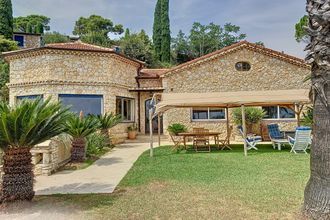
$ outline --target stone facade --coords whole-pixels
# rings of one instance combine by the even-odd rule
[[[304,82],[304,78],[310,74],[309,67],[292,64],[283,60],[245,48],[236,51],[210,60],[199,65],[193,65],[189,67],[170,72],[163,77],[163,81],[164,93],[192,93],[215,92],[248,91],[277,90],[304,89],[308,89],[310,86],[309,82]],[[194,127],[204,127],[214,131],[221,131],[224,137],[226,134],[226,120],[217,121],[197,122],[192,120],[192,116],[191,109],[172,109],[164,114],[164,128],[173,123],[180,123],[184,124],[190,129]],[[278,123],[283,130],[293,130],[297,125],[297,120],[292,119],[286,120],[263,120],[267,123],[273,122]],[[250,71],[236,71],[235,64],[242,61],[247,62],[251,65]],[[235,126],[232,119],[231,110],[229,110],[229,118],[230,124]]]
[[[131,125],[139,120],[137,110],[137,94],[129,92],[129,88],[136,87],[137,83],[135,77],[137,75],[138,65],[129,64],[121,59],[117,59],[116,54],[100,54],[92,52],[81,53],[68,51],[58,51],[46,50],[41,53],[30,54],[22,57],[15,57],[10,60],[10,81],[9,85],[10,91],[10,103],[15,104],[17,96],[36,95],[43,95],[44,99],[51,97],[56,102],[59,94],[78,94],[103,95],[103,112],[116,112],[116,97],[125,97],[134,99],[134,121],[131,123],[122,123],[111,130],[111,133],[114,137],[114,142],[123,141],[127,136],[127,127]]]

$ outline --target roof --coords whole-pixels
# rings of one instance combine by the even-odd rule
[[[272,57],[279,59],[284,61],[301,67],[310,69],[310,66],[302,59],[280,52],[246,41],[241,41],[239,42],[231,45],[201,57],[195,59],[174,67],[163,73],[162,77],[163,77],[172,73],[181,71],[187,68],[204,63],[209,61],[235,52],[244,48]]]
[[[250,106],[277,105],[290,105],[294,103],[299,104],[310,103],[309,94],[309,90],[301,89],[295,90],[278,90],[256,91],[223,92],[203,93],[165,93],[161,94],[161,101],[156,106],[156,113],[164,112],[172,108],[209,107],[240,107],[241,105]]]
[[[47,44],[43,47],[47,48],[52,49],[67,49],[72,50],[85,51],[110,52],[116,52],[112,49],[94,45],[85,43],[78,41],[74,42],[64,43],[62,43]]]
[[[170,69],[142,69],[140,72],[140,74],[138,78],[158,78]]]
[[[77,42],[60,43],[48,44],[42,47],[36,48],[23,49],[12,51],[2,53],[2,54],[5,58],[8,57],[16,55],[45,50],[54,50],[73,51],[91,52],[100,53],[108,53],[115,54],[127,60],[144,65],[145,63],[141,61],[127,57],[125,55],[115,52],[113,49],[94,45],[81,42],[82,41],[75,41]]]

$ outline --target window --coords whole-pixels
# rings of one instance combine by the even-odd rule
[[[262,108],[266,113],[265,119],[295,119],[296,115],[295,112],[292,108],[279,106],[269,106],[265,107],[262,107]]]
[[[19,47],[24,47],[24,36],[20,35],[14,35],[14,41],[16,41],[17,42]]]
[[[236,63],[235,67],[237,71],[249,71],[251,69],[251,65],[247,62],[240,62]]]
[[[16,98],[17,102],[20,102],[24,100],[30,100],[32,101],[39,98],[43,99],[43,95],[25,95],[23,96],[17,96]]]
[[[123,121],[129,122],[134,121],[134,99],[122,97],[117,97],[116,100],[116,114],[122,115]]]
[[[60,102],[65,106],[69,106],[71,111],[79,115],[81,111],[82,111],[85,116],[88,115],[101,115],[103,112],[103,96],[101,95],[84,95],[64,94],[60,94],[59,97]]]
[[[217,120],[221,120],[226,119],[226,114],[224,109],[220,108],[196,108],[192,109],[192,120],[197,120],[195,121],[202,120],[210,120],[208,121]]]

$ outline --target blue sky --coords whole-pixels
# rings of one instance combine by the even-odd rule
[[[247,40],[251,42],[261,41],[265,43],[266,47],[281,51],[303,58],[306,54],[303,50],[305,45],[297,43],[294,38],[294,25],[305,13],[305,1],[299,0],[170,0],[170,15],[172,36],[175,36],[180,29],[187,33],[190,29],[193,22],[198,21],[204,24],[212,22],[222,25],[225,23],[230,22],[241,27],[242,32],[247,34]],[[151,35],[152,31],[153,15],[156,0],[12,0],[14,13],[14,16],[23,16],[31,14],[42,14],[51,18],[51,30],[57,31],[71,35],[74,26],[74,22],[81,16],[88,16],[92,14],[102,15],[135,31],[144,29]]]

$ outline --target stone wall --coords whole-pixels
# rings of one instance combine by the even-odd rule
[[[10,89],[10,104],[15,104],[17,96],[32,95],[43,95],[44,98],[52,97],[53,101],[58,101],[58,94],[86,94],[103,95],[103,107],[104,112],[116,112],[116,97],[120,96],[134,99],[134,122],[138,122],[137,105],[137,94],[129,92],[129,88],[137,87],[135,77],[137,73],[138,66],[126,63],[119,59],[116,59],[116,54],[102,54],[99,56],[95,53],[73,53],[65,51],[61,52],[57,51],[54,55],[52,51],[48,51],[32,56],[28,56],[10,60],[10,84],[8,85]],[[112,136],[114,136],[114,142],[118,142],[124,140],[127,136],[127,127],[133,123],[121,123],[110,131]]]
[[[214,60],[212,60],[197,66],[191,67],[175,73],[169,74],[163,78],[163,85],[165,89],[164,93],[190,93],[243,91],[277,90],[281,90],[309,88],[309,82],[304,82],[304,78],[311,72],[308,68],[300,67],[272,57],[246,49],[243,49]],[[221,131],[225,137],[226,131],[226,121],[208,122],[195,122],[191,120],[191,109],[173,109],[165,113],[164,118],[164,130],[166,130],[167,126],[173,123],[183,123],[190,129],[194,127],[204,127],[216,131]],[[296,126],[298,121],[294,120],[274,120],[274,122],[279,123],[282,129],[287,130],[293,130]],[[235,69],[235,64],[240,61],[244,61],[251,64],[251,70],[246,72],[240,72]],[[230,123],[232,125],[234,124],[229,115]]]
[[[140,87],[145,88],[157,88],[162,87],[162,83],[161,79],[139,79]]]
[[[18,33],[14,33],[13,37],[14,36],[16,35],[19,36],[24,36],[24,47],[22,48],[26,49],[33,48],[37,48],[41,46],[41,35],[33,34]]]

